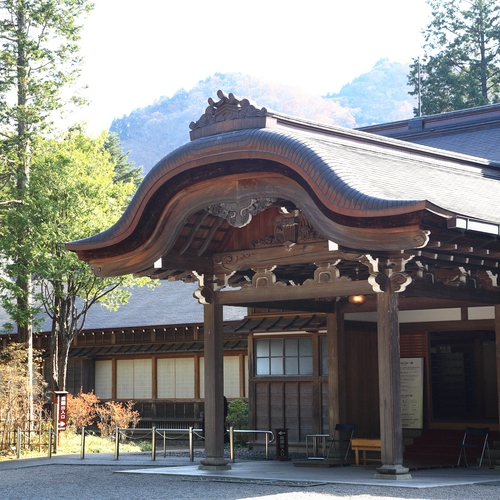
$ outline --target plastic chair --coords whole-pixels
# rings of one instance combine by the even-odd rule
[[[328,453],[326,459],[330,458],[330,454],[333,447],[335,457],[345,461],[347,458],[351,448],[351,442],[354,432],[355,428],[355,424],[337,424],[333,433],[332,437],[328,439],[329,445]],[[341,449],[343,444],[345,445],[346,449],[344,456],[342,458],[342,453]]]
[[[488,453],[489,465],[491,468],[491,460],[488,442],[489,428],[482,428],[466,427],[463,439],[461,445],[460,453],[457,464],[457,468],[460,464],[461,458],[463,454],[466,467],[470,467],[467,460],[466,450],[476,449],[481,451],[478,467],[481,467],[485,451],[486,449]]]

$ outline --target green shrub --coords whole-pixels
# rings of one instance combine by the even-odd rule
[[[248,429],[249,409],[247,398],[239,398],[232,401],[228,404],[228,408],[227,423],[228,427],[232,427],[236,430],[244,430]],[[248,442],[248,436],[244,434],[235,433],[235,444],[244,445]]]

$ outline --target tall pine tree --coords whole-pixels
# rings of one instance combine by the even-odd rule
[[[32,336],[33,311],[32,304],[32,291],[33,257],[27,236],[34,229],[27,215],[24,202],[29,196],[32,146],[35,138],[49,129],[53,113],[64,105],[63,91],[74,83],[80,72],[80,59],[78,55],[78,46],[81,30],[78,20],[92,9],[92,4],[87,0],[0,0],[0,152],[5,170],[11,180],[9,197],[20,202],[10,214],[9,234],[15,238],[0,238],[0,251],[9,263],[5,271],[10,279],[6,281],[17,302],[17,307],[9,307],[10,303],[5,304],[18,326],[19,340],[30,343]]]
[[[414,59],[408,79],[408,83],[413,89],[409,95],[421,95],[421,114],[429,115],[500,102],[500,3],[496,0],[427,0],[432,9],[432,20],[423,32],[425,39],[424,54],[420,61],[420,80],[419,78],[419,58]],[[416,116],[419,109],[414,109]]]

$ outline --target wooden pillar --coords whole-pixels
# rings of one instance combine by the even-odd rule
[[[382,479],[411,479],[407,468],[403,467],[403,448],[401,403],[400,370],[399,326],[398,311],[398,296],[391,288],[390,280],[387,280],[386,290],[377,293],[378,364],[379,372],[380,422],[381,448],[381,456],[382,466],[374,477]]]
[[[339,369],[339,329],[338,318],[339,312],[327,313],[327,334],[328,356],[328,391],[329,413],[329,434],[333,435],[336,424],[342,423],[340,410]]]
[[[496,357],[497,379],[497,392],[498,396],[499,416],[500,421],[500,305],[496,304],[495,307],[495,314],[494,323],[495,327],[496,347]]]
[[[221,305],[215,304],[215,299],[212,303],[204,305],[204,355],[205,385],[205,454],[206,458],[201,461],[200,469],[219,470],[231,469],[228,460],[224,459],[224,405],[223,382],[223,311]]]

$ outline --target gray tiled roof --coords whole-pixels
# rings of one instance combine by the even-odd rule
[[[116,311],[111,311],[98,304],[90,308],[84,329],[116,328],[121,327],[147,326],[176,324],[203,323],[203,307],[192,295],[198,285],[191,283],[160,281],[160,285],[153,289],[145,287],[139,287],[132,290],[132,295],[127,304],[123,305]],[[232,307],[224,307],[224,320],[241,320],[246,314],[246,308]],[[0,326],[11,320],[4,310],[0,307]],[[41,330],[50,331],[50,322],[46,319]]]
[[[420,137],[411,140],[411,142],[431,147],[438,148],[491,160],[500,164],[500,127],[495,128],[475,130],[473,131],[466,131],[449,135]]]
[[[486,159],[500,165],[500,104],[491,105],[459,110],[440,114],[418,117],[407,120],[379,124],[360,128],[360,130],[387,137],[399,139],[409,142]]]
[[[85,328],[87,329],[120,327],[147,326],[172,324],[203,323],[203,306],[192,296],[197,287],[197,284],[180,282],[160,281],[160,285],[153,290],[146,287],[132,289],[132,295],[127,304],[121,307],[115,312],[108,310],[104,307],[99,305],[92,307],[89,313]],[[246,313],[246,308],[230,307],[224,307],[224,320],[234,320],[241,319]]]

